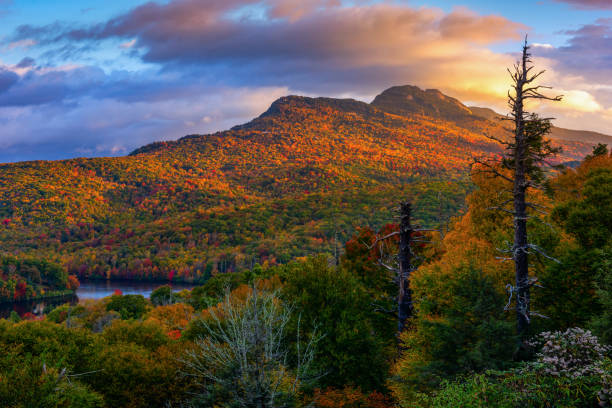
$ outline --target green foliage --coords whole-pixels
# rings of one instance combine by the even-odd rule
[[[440,390],[430,397],[422,397],[425,406],[438,407],[485,407],[489,406],[513,408],[518,407],[583,407],[606,406],[612,397],[611,389],[612,381],[612,361],[605,356],[610,353],[610,348],[599,344],[598,339],[589,332],[578,328],[573,328],[563,332],[543,332],[531,339],[529,344],[538,350],[535,361],[526,362],[516,369],[503,372],[488,371],[483,374],[474,374],[463,378],[443,382]]]
[[[601,248],[611,241],[612,233],[612,189],[612,169],[600,168],[589,172],[583,186],[580,198],[562,204],[554,209],[553,216],[568,232],[576,237],[583,248],[587,249]]]
[[[105,328],[102,334],[102,338],[109,344],[132,343],[152,351],[156,350],[160,347],[168,344],[170,340],[159,325],[146,322],[127,322],[123,320],[115,320],[109,327]]]
[[[145,323],[119,321],[102,334],[95,334],[86,329],[75,329],[45,321],[28,321],[15,324],[0,319],[0,406],[13,407],[8,403],[13,400],[18,408],[43,407],[121,407],[138,408],[159,407],[185,399],[190,380],[179,375],[182,368],[176,357],[181,353],[180,344],[163,335],[160,327]],[[67,375],[76,375],[70,378],[70,384],[64,384]],[[100,404],[100,395],[105,403]]]
[[[585,160],[593,159],[592,158],[600,156],[604,156],[608,154],[608,148],[606,144],[598,143],[597,145],[593,147],[593,150],[591,154],[586,156]]]
[[[287,275],[283,293],[284,298],[295,305],[297,313],[290,324],[290,330],[296,333],[299,322],[303,331],[307,334],[315,329],[325,335],[318,344],[315,361],[319,372],[327,373],[319,380],[322,387],[333,386],[340,387],[349,383],[366,391],[384,388],[384,383],[389,367],[388,359],[393,342],[393,331],[397,322],[391,321],[386,332],[375,331],[376,322],[380,317],[374,310],[374,306],[366,288],[357,276],[344,269],[330,266],[325,257],[316,257],[294,267]]]
[[[577,244],[570,248],[561,258],[559,264],[552,264],[542,275],[543,286],[541,300],[544,307],[544,313],[551,316],[551,324],[558,328],[581,326],[592,320],[598,332],[606,342],[612,341],[612,335],[609,328],[612,324],[609,311],[612,288],[610,284],[612,272],[612,169],[606,167],[607,159],[604,155],[598,155],[602,164],[597,166],[594,158],[584,164],[592,166],[585,175],[577,197],[572,197],[554,208],[552,216],[570,235],[576,238]]]
[[[69,378],[70,373],[62,369],[50,367],[40,358],[23,354],[18,345],[13,348],[5,348],[0,355],[0,406],[10,408],[101,408],[105,407],[103,397],[77,381]]]
[[[115,311],[119,313],[122,319],[140,319],[145,313],[147,309],[147,300],[141,295],[113,295],[106,306],[106,311]]]
[[[519,159],[518,154],[517,143],[513,138],[508,144],[506,148],[507,152],[507,156],[503,158],[502,163],[503,168],[513,171],[516,167],[516,160],[522,159],[526,175],[533,181],[540,182],[544,180],[546,173],[542,166],[551,156],[554,156],[561,152],[561,147],[553,145],[551,140],[546,137],[550,132],[552,125],[550,119],[539,117],[536,113],[531,113],[524,121],[525,150],[527,148],[524,158]]]
[[[167,305],[171,304],[176,303],[177,299],[170,285],[165,285],[157,288],[151,292],[150,297],[151,302],[154,306]]]
[[[612,247],[608,246],[601,251],[601,261],[598,267],[595,284],[597,297],[600,307],[600,313],[593,313],[591,325],[596,333],[605,343],[612,344]]]
[[[514,325],[508,321],[509,316],[504,314],[504,298],[491,279],[478,270],[468,265],[455,267],[452,280],[437,280],[435,274],[422,276],[414,284],[422,288],[432,287],[432,293],[437,293],[442,297],[427,296],[416,299],[417,315],[413,322],[413,327],[402,335],[404,349],[408,351],[398,361],[395,385],[402,395],[412,395],[419,391],[435,387],[442,378],[450,378],[454,375],[491,368],[499,369],[510,366],[515,345]]]
[[[22,320],[18,313],[16,311],[12,310],[9,317],[9,320],[14,323],[18,323]]]
[[[535,290],[534,302],[541,313],[549,319],[538,319],[534,322],[536,326],[542,329],[563,329],[578,326],[585,326],[593,316],[599,316],[603,311],[602,305],[596,291],[595,282],[598,266],[605,261],[606,254],[600,251],[586,251],[582,248],[572,248],[560,257],[560,263],[552,263],[538,274],[542,287]]]
[[[45,292],[58,291],[68,291],[68,275],[65,269],[59,265],[44,259],[40,259],[27,256],[16,257],[3,255],[0,252],[0,302],[16,300],[22,300],[30,298],[43,297]]]
[[[442,408],[464,407],[469,408],[485,408],[489,407],[512,408],[532,407],[536,408],[557,407],[591,407],[598,406],[599,399],[598,394],[603,388],[601,378],[594,376],[588,376],[576,378],[559,377],[528,372],[524,373],[516,370],[507,372],[488,372],[484,374],[475,374],[464,379],[443,382],[441,390],[432,397],[424,399],[419,406]]]

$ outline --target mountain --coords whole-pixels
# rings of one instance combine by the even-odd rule
[[[453,122],[461,122],[467,120],[478,120],[469,108],[456,99],[442,94],[439,90],[433,89],[422,90],[415,86],[408,85],[392,87],[384,91],[373,100],[371,105],[376,107],[386,112],[404,116],[414,114],[418,114],[434,118],[441,119]]]
[[[372,105],[377,107],[386,112],[405,116],[416,115],[422,115],[451,122],[460,127],[466,128],[474,132],[502,137],[506,132],[503,128],[505,124],[499,120],[505,116],[489,108],[470,106],[466,106],[458,100],[446,95],[435,89],[422,90],[415,86],[407,85],[393,87],[384,91],[373,100]],[[612,146],[612,136],[590,131],[566,129],[552,126],[549,138],[573,142],[579,142],[592,144],[603,143]]]
[[[499,124],[475,114],[457,100],[435,91],[422,91],[415,87],[398,87],[383,92],[370,104],[349,99],[315,98],[288,96],[275,101],[266,112],[252,121],[223,132],[206,135],[190,135],[175,141],[151,143],[124,157],[25,162],[0,165],[0,253],[13,256],[44,259],[64,266],[70,273],[84,277],[201,280],[215,273],[250,267],[255,263],[287,262],[295,258],[321,252],[333,253],[338,241],[345,242],[359,226],[376,227],[394,220],[394,209],[400,201],[409,198],[415,202],[417,222],[431,226],[458,211],[470,186],[468,172],[473,156],[500,152],[500,146],[482,135],[500,131]],[[577,160],[591,151],[591,144],[563,140],[562,161]]]

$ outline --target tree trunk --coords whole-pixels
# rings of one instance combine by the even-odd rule
[[[523,52],[521,75],[516,82],[516,102],[514,107],[515,131],[516,142],[514,156],[515,169],[513,190],[514,206],[514,236],[513,255],[515,266],[515,279],[517,327],[520,341],[522,340],[529,327],[529,304],[528,251],[527,229],[526,194],[527,185],[526,164],[528,149],[525,131],[524,106],[524,87],[527,81],[528,70],[527,66],[528,58],[526,46]]]
[[[407,319],[411,317],[413,309],[410,285],[410,276],[412,269],[411,260],[412,256],[411,247],[411,237],[413,230],[411,224],[411,205],[408,201],[401,204],[400,215],[400,233],[399,256],[399,264],[400,268],[399,273],[398,315],[398,332],[401,333],[405,327]]]

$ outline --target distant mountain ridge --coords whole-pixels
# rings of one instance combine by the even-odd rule
[[[432,89],[422,90],[415,86],[408,85],[391,87],[380,94],[370,104],[386,112],[401,115],[419,114],[425,116],[456,122],[475,117],[470,109],[458,100],[449,96],[445,95],[437,89]]]
[[[457,99],[444,94],[436,89],[422,89],[414,85],[392,86],[376,96],[370,104],[353,99],[340,99],[325,97],[314,98],[295,95],[284,96],[274,101],[268,109],[258,117],[249,122],[232,127],[231,131],[251,129],[263,129],[266,125],[266,118],[284,114],[287,119],[291,119],[291,115],[287,115],[288,111],[302,107],[318,107],[326,106],[347,113],[353,113],[370,117],[380,117],[384,113],[408,117],[421,116],[437,120],[441,120],[483,135],[492,134],[499,137],[508,132],[503,128],[509,126],[500,120],[504,116],[489,108],[472,106],[467,106]],[[592,131],[567,129],[553,126],[549,138],[566,141],[593,144],[604,143],[612,146],[612,136]],[[167,146],[174,142],[157,142],[134,150],[130,155],[138,154],[149,151],[156,146]],[[185,138],[198,137],[200,135],[190,135]]]
[[[493,123],[502,129],[503,125],[500,121],[504,116],[489,108],[472,106],[467,106],[455,98],[445,95],[436,89],[423,90],[415,86],[407,85],[392,87],[384,91],[372,101],[372,105],[377,107],[386,112],[402,115],[418,114],[452,122],[462,127],[466,127],[474,131],[481,127],[483,119]],[[549,137],[554,139],[588,143],[603,143],[612,146],[612,136],[592,131],[566,129],[553,126]]]

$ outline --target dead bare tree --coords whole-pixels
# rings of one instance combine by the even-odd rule
[[[377,247],[380,252],[379,264],[394,273],[398,290],[396,311],[391,313],[397,316],[398,326],[398,335],[405,329],[408,321],[413,316],[414,310],[410,280],[411,274],[415,268],[413,262],[415,255],[412,249],[413,242],[425,242],[420,238],[416,238],[413,236],[416,232],[433,231],[438,230],[415,228],[412,224],[412,204],[408,201],[400,203],[400,221],[399,230],[390,233],[382,237],[378,237],[370,247],[371,248]],[[399,246],[397,254],[392,255],[390,261],[385,259],[385,255],[384,246],[387,240],[395,236],[399,236]]]
[[[411,223],[411,206],[410,202],[402,202],[400,209],[400,226],[399,235],[400,239],[399,248],[399,261],[398,304],[398,332],[401,333],[404,329],[408,318],[412,316],[413,312],[412,295],[410,287],[410,276],[413,269],[412,261],[413,255],[411,247],[411,241],[413,230]]]
[[[257,408],[284,408],[292,405],[300,387],[317,378],[310,374],[310,366],[314,359],[316,343],[322,338],[315,331],[307,342],[300,338],[300,321],[298,317],[298,335],[296,343],[296,366],[290,370],[288,361],[290,352],[287,342],[287,327],[293,311],[291,306],[283,304],[274,292],[262,291],[253,286],[244,303],[232,298],[228,289],[224,299],[217,310],[209,309],[210,320],[202,319],[201,323],[206,331],[206,336],[196,339],[194,347],[181,360],[186,366],[185,374],[194,378],[200,389],[195,394],[194,406],[207,406]]]
[[[513,123],[513,136],[508,141],[490,137],[503,145],[506,151],[504,157],[498,162],[491,160],[476,160],[484,170],[512,184],[512,198],[494,208],[512,214],[514,221],[514,243],[506,251],[510,253],[515,266],[515,285],[508,285],[510,296],[507,310],[510,306],[514,294],[518,335],[522,342],[529,328],[531,315],[530,306],[530,289],[538,280],[529,276],[528,255],[533,252],[547,256],[542,250],[528,241],[527,221],[530,217],[528,209],[541,211],[538,204],[527,201],[527,191],[531,188],[540,188],[545,175],[544,166],[556,167],[547,159],[561,150],[553,147],[545,137],[550,131],[552,118],[541,118],[537,114],[528,112],[525,105],[530,100],[561,101],[561,96],[550,97],[541,93],[542,89],[551,89],[534,83],[546,71],[532,72],[534,68],[531,58],[530,48],[525,37],[521,58],[509,72],[513,82],[511,91],[508,92],[508,104],[511,111],[505,119]],[[503,208],[512,203],[512,209]]]

